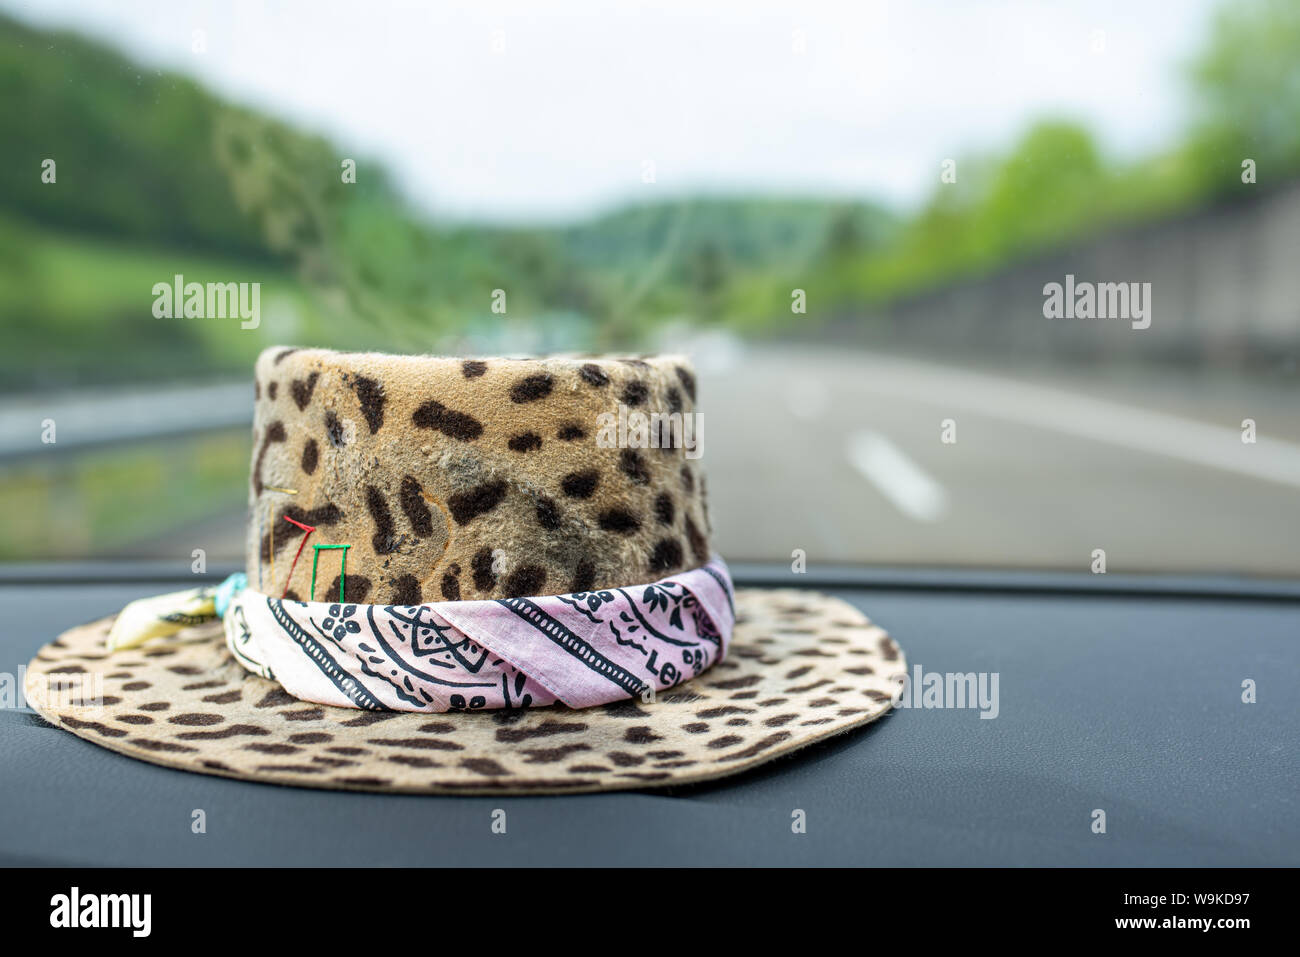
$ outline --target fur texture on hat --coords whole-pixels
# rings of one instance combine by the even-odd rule
[[[680,356],[639,359],[461,359],[336,353],[323,350],[271,349],[256,364],[256,402],[247,561],[250,586],[269,595],[305,599],[338,596],[341,558],[322,552],[315,596],[311,596],[312,554],[292,565],[304,532],[284,518],[318,529],[307,544],[347,543],[345,602],[399,604],[576,592],[647,582],[705,563],[710,553],[705,482],[697,455],[683,445],[697,433],[680,425],[696,412],[696,378],[690,363]],[[620,447],[601,440],[618,416],[641,415],[651,428],[640,436],[660,447]]]

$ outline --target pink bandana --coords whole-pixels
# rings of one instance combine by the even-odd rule
[[[430,712],[550,706],[558,701],[575,709],[653,695],[699,674],[725,657],[735,620],[730,577],[724,561],[716,557],[705,566],[646,585],[554,596],[390,606],[281,600],[246,589],[236,593],[224,611],[224,626],[229,649],[248,670],[277,682],[296,699],[364,709]]]

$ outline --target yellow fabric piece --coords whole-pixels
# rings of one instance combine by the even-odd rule
[[[106,639],[107,650],[111,651],[138,646],[151,639],[170,636],[182,630],[218,618],[215,603],[216,588],[205,586],[132,601],[124,608],[113,624]]]

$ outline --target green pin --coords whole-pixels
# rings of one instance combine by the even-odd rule
[[[350,544],[327,544],[323,545],[314,545],[313,566],[311,588],[311,600],[314,600],[317,571],[320,550],[339,549],[344,550],[341,559],[341,565],[339,599],[340,604],[344,601],[344,592],[346,569],[346,559],[347,549],[351,548]]]

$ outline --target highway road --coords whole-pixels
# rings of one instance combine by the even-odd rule
[[[1105,377],[971,368],[843,349],[744,347],[733,341],[700,354],[704,454],[717,547],[730,558],[792,561],[801,549],[810,568],[819,563],[1046,568],[1092,572],[1100,548],[1109,572],[1226,572],[1300,578],[1300,405],[1295,388],[1259,382],[1136,372]],[[206,547],[210,560],[241,558],[243,515],[227,514],[124,548],[122,555],[187,560],[192,547]],[[190,400],[169,393],[169,408],[213,407],[211,391]],[[1242,442],[1242,419],[1256,421],[1256,442]]]
[[[1161,380],[1114,382],[1086,379],[1059,384],[858,352],[800,351],[750,353],[706,381],[701,401],[707,417],[705,456],[718,542],[724,553],[745,558],[777,558],[804,548],[809,561],[1051,568],[1092,571],[1094,549],[1104,549],[1107,572],[1227,571],[1267,575],[1300,576],[1300,404],[1294,391],[1216,383],[1190,393]],[[1256,420],[1256,443],[1243,443],[1241,421]]]

